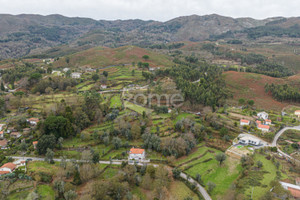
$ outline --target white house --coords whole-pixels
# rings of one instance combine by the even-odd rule
[[[248,120],[242,119],[241,118],[240,123],[241,126],[248,125],[250,124],[250,121]]]
[[[104,84],[102,85],[101,86],[102,89],[106,89],[107,87],[108,86]]]
[[[81,73],[77,72],[73,72],[71,75],[71,77],[77,79],[77,78],[81,78]]]
[[[29,118],[31,119],[27,119],[27,122],[31,123],[30,124],[30,125],[35,126],[38,124],[39,120],[38,118]]]
[[[261,119],[265,119],[263,120],[268,119],[268,113],[264,112],[260,112],[256,114],[258,115],[257,116]]]
[[[62,76],[61,72],[56,70],[53,70],[52,73],[53,75]]]
[[[0,131],[0,139],[3,139],[4,137],[4,131]]]
[[[69,68],[64,68],[63,71],[64,72],[66,73],[67,72],[71,69]]]
[[[239,139],[239,143],[245,145],[250,145],[257,146],[262,145],[262,142],[257,138],[253,137],[246,135],[248,136],[244,136]]]
[[[131,148],[129,152],[129,158],[127,159],[132,160],[141,161],[145,159],[145,151],[144,149],[132,148]]]
[[[262,124],[258,124],[257,127],[257,128],[263,132],[268,132],[270,128],[270,126]]]
[[[8,163],[4,164],[4,165],[0,167],[0,171],[2,172],[6,172],[11,173],[16,169],[17,165],[13,163]]]

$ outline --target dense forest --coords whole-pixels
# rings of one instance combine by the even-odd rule
[[[246,67],[246,71],[249,72],[262,74],[273,77],[284,77],[293,75],[294,73],[286,67],[273,61],[270,61],[266,56],[259,54],[252,53],[244,54],[237,52],[233,52],[222,49],[214,45],[209,43],[210,44],[204,44],[201,49],[211,52],[213,55],[218,56],[222,58],[233,60],[239,62],[241,62],[241,65],[249,65]]]
[[[285,84],[281,85],[276,85],[272,83],[273,84],[266,84],[265,86],[265,90],[266,92],[270,92],[275,99],[279,101],[287,101],[285,100],[296,102],[300,102],[300,93],[298,89],[289,85]]]
[[[214,108],[215,106],[219,106],[223,104],[225,99],[229,97],[230,95],[226,88],[225,83],[221,76],[222,72],[222,69],[216,66],[209,65],[205,63],[202,64],[199,63],[195,64],[185,64],[187,65],[182,64],[177,66],[172,67],[171,69],[167,69],[165,73],[175,79],[177,87],[181,90],[184,95],[186,100],[188,100],[193,103],[198,103],[210,106]]]

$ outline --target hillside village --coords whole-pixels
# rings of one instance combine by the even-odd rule
[[[219,39],[203,41],[172,42],[142,46],[123,46],[112,48],[100,46],[65,52],[55,56],[50,54],[13,59],[0,60],[0,67],[0,199],[48,199],[77,200],[81,199],[126,200],[148,199],[163,200],[220,200],[243,199],[247,200],[300,199],[300,95],[298,86],[300,69],[296,66],[300,60],[294,51],[289,50],[291,40],[279,37],[275,40],[257,35],[257,41],[240,36],[240,40],[213,35]],[[254,37],[251,29],[246,29]],[[243,34],[237,31],[236,35]]]

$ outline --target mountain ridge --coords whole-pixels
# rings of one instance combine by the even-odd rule
[[[224,34],[229,31],[242,31],[251,28],[265,26],[269,23],[275,22],[280,25],[290,26],[292,24],[300,24],[300,18],[290,18],[276,17],[259,20],[251,18],[235,18],[223,16],[215,14],[199,16],[199,15],[182,16],[163,22],[152,20],[128,19],[130,20],[95,20],[90,18],[74,17],[68,17],[56,14],[49,15],[25,14],[16,15],[4,14],[0,14],[0,59],[15,58],[42,53],[54,47],[65,45],[76,47],[80,47],[85,46],[89,47],[100,46],[114,47],[126,45],[148,46],[157,43],[163,43],[183,41],[201,41],[209,39],[211,36]]]

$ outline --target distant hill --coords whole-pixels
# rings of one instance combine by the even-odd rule
[[[174,64],[167,55],[159,54],[152,51],[149,51],[145,49],[133,46],[121,46],[123,47],[114,48],[100,47],[96,47],[82,51],[66,56],[65,59],[62,58],[54,62],[53,65],[55,67],[62,67],[75,66],[97,68],[101,68],[113,65],[128,64],[132,64],[133,62],[138,65],[138,62],[148,62],[150,67],[169,67]],[[144,55],[148,55],[149,59],[145,60],[142,58]],[[68,58],[68,63],[66,62],[66,58]]]
[[[176,18],[166,22],[135,20],[117,20],[113,21],[99,20],[100,21],[86,18],[71,18],[58,15],[40,16],[42,15],[0,15],[0,59],[14,58],[45,53],[55,55],[74,53],[74,49],[82,50],[97,46],[116,47],[126,45],[148,46],[157,43],[161,43],[181,41],[202,41],[217,36],[228,33],[229,31],[234,32],[249,30],[259,27],[272,26],[280,26],[284,29],[296,24],[300,24],[300,18],[271,18],[263,20],[257,20],[250,18],[239,18],[235,19],[214,14],[212,15],[199,16],[195,15]]]

